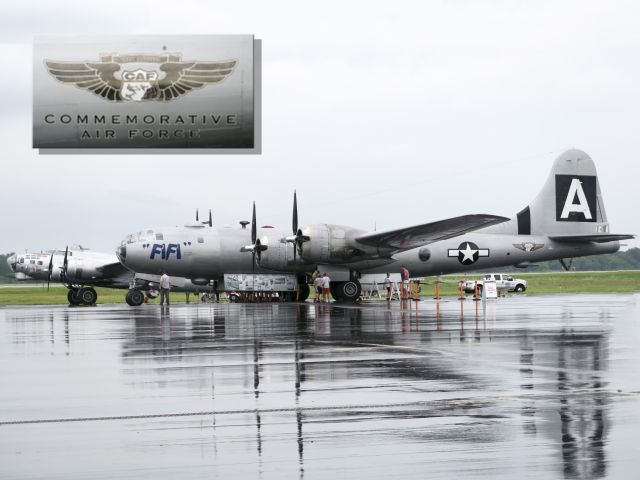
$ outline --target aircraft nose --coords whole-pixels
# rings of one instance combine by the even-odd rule
[[[16,272],[17,259],[16,255],[13,255],[9,257],[6,260],[12,272]]]

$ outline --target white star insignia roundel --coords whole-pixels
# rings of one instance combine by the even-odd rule
[[[489,249],[482,249],[472,242],[462,242],[457,249],[448,249],[448,257],[457,257],[459,262],[463,265],[470,265],[476,262],[481,257],[489,257]]]

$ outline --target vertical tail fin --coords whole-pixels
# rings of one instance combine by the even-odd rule
[[[609,227],[594,162],[584,151],[572,149],[560,155],[555,161],[543,189],[531,203],[516,215],[518,234],[570,236],[600,235],[609,233]]]

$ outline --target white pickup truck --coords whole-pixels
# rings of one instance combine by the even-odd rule
[[[526,280],[518,279],[514,279],[511,275],[498,273],[494,273],[490,274],[485,274],[483,279],[477,281],[479,291],[481,291],[484,280],[495,281],[498,290],[505,290],[509,291],[522,292],[526,290],[527,286]],[[476,281],[472,280],[463,281],[463,287],[466,293],[474,293]]]

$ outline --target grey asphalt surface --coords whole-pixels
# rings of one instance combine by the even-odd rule
[[[359,306],[300,304],[189,304],[170,307],[103,305],[96,307],[9,307],[0,309],[0,477],[13,479],[184,478],[335,478],[637,478],[640,461],[640,295],[588,295],[510,296],[485,305],[451,299],[421,302],[417,309],[379,301]]]

